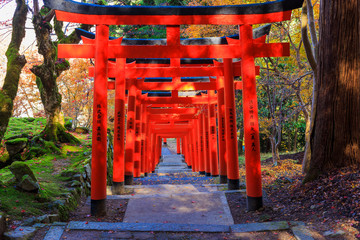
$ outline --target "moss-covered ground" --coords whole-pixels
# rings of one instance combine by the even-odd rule
[[[69,191],[65,186],[67,178],[61,176],[61,172],[66,170],[79,172],[83,172],[83,166],[88,159],[91,149],[91,139],[89,139],[89,135],[72,133],[81,141],[81,145],[73,145],[67,144],[61,146],[61,152],[55,153],[46,153],[45,155],[25,161],[34,173],[38,181],[41,188],[38,194],[21,192],[15,188],[15,184],[13,180],[13,176],[8,167],[0,169],[0,212],[5,212],[12,220],[26,218],[32,216],[39,216],[50,212],[54,201],[64,199]],[[4,139],[21,134],[35,135],[40,133],[46,124],[46,119],[42,118],[12,118]]]
[[[30,118],[11,118],[4,138],[7,139],[13,136],[22,135],[26,135],[33,136],[39,134],[44,128],[46,124],[46,118],[34,118],[28,117]]]

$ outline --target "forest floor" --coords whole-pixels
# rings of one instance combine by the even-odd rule
[[[226,195],[235,224],[242,223],[276,221],[302,221],[319,235],[316,239],[360,239],[360,171],[346,168],[331,172],[310,183],[302,184],[303,176],[301,172],[301,161],[304,153],[282,155],[278,166],[273,166],[272,159],[266,159],[262,161],[262,174],[264,194],[264,208],[255,212],[246,212],[246,199],[243,193],[230,193]],[[48,155],[27,161],[30,167],[36,174],[42,187],[40,194],[46,196],[50,199],[59,199],[54,195],[62,193],[61,183],[63,179],[58,176],[61,171],[84,160],[91,147],[89,135],[77,135],[85,143],[80,146],[62,146],[66,156]],[[24,218],[48,213],[48,209],[43,206],[49,203],[40,203],[18,191],[7,181],[12,177],[10,172],[3,168],[0,172],[0,209],[9,215],[9,227],[16,227]],[[113,201],[107,201],[108,209],[113,209],[108,214],[108,219],[99,219],[89,216],[89,207],[84,198],[77,216],[71,216],[69,220],[90,221],[122,221],[126,210],[127,199],[121,203]],[[245,166],[240,163],[240,175],[243,186],[245,182]],[[170,142],[167,147],[174,155],[176,152],[176,144]],[[24,131],[24,127],[20,126],[16,122],[12,128],[19,131]],[[216,183],[213,178],[209,178],[208,183]],[[170,184],[185,184],[175,180]],[[73,156],[72,152],[85,153]],[[28,129],[33,132],[40,131],[37,129]],[[335,237],[323,237],[328,234]]]
[[[245,198],[241,197],[239,193],[234,193],[226,194],[235,223],[274,221],[282,220],[289,221],[301,221],[306,223],[306,225],[321,235],[329,235],[334,239],[360,239],[360,171],[346,168],[321,176],[318,180],[305,184],[301,184],[304,177],[301,171],[301,162],[303,155],[302,153],[282,156],[277,166],[273,167],[272,159],[268,159],[262,162],[262,168],[263,186],[265,195],[264,202],[264,208],[259,211],[253,212],[248,212],[244,211],[246,204]],[[241,166],[241,175],[244,179],[245,173],[245,167]],[[323,236],[318,235],[318,239],[324,239]]]

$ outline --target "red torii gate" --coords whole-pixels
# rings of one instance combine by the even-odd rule
[[[118,71],[124,70],[125,58],[224,58],[225,121],[226,135],[226,152],[228,159],[237,158],[237,152],[233,79],[234,73],[232,58],[242,58],[241,67],[243,84],[245,143],[247,201],[249,210],[255,210],[262,206],[262,197],[258,121],[254,57],[277,57],[289,55],[289,45],[284,43],[260,44],[254,42],[252,34],[252,25],[257,24],[289,20],[291,16],[291,10],[301,7],[303,0],[283,0],[262,4],[230,6],[202,7],[155,7],[101,6],[79,3],[68,0],[44,0],[45,5],[56,10],[57,19],[61,21],[67,21],[97,25],[95,45],[59,45],[59,58],[74,57],[95,58],[94,111],[92,170],[91,207],[91,215],[105,215],[106,185],[106,143],[104,139],[106,135],[106,125],[107,101],[106,97],[107,87],[107,64],[108,58],[120,59]],[[180,24],[227,24],[240,25],[240,39],[238,43],[226,45],[180,45]],[[108,25],[167,25],[167,46],[121,46],[118,41],[108,41],[109,33]],[[238,176],[229,175],[229,184],[239,185]],[[124,90],[125,78],[122,78],[115,86]],[[238,168],[234,160],[234,168]]]
[[[202,60],[196,59],[197,64],[193,64],[192,61],[188,61],[184,64],[172,64],[179,61],[172,59],[167,63],[159,63],[157,58],[146,64],[142,63],[134,65],[134,62],[129,64],[126,69],[127,71],[123,73],[127,78],[146,77],[152,77],[169,76],[174,78],[174,81],[161,83],[154,81],[151,83],[139,80],[126,82],[126,90],[135,85],[137,89],[148,90],[154,90],[158,89],[167,90],[207,90],[214,89],[218,90],[216,82],[210,78],[210,82],[196,82],[192,83],[179,81],[179,77],[194,76],[213,75],[220,76],[224,75],[223,64],[218,62],[214,64],[213,60],[209,59]],[[237,40],[223,37],[222,38],[200,39],[194,39],[182,40],[182,42],[203,44],[203,42],[221,44],[230,44]],[[208,113],[213,115],[212,122],[209,126],[212,131],[211,138],[212,142],[211,147],[211,160],[216,159],[216,137],[214,133],[215,126],[214,110],[210,110]],[[256,43],[261,43],[265,42],[265,38],[264,34],[268,34],[271,26],[268,25],[255,29],[253,33]],[[220,183],[227,183],[227,175],[226,166],[223,155],[220,155],[220,162],[221,170]],[[93,44],[95,35],[91,33],[78,29],[79,35],[89,37],[90,39],[83,38],[85,43]],[[108,71],[108,77],[115,77],[116,73],[115,63],[109,63]],[[234,76],[241,76],[241,67],[240,62],[234,62]],[[114,180],[113,188],[113,192],[121,192],[122,184]],[[125,184],[132,184],[132,174],[128,172],[125,177]],[[131,45],[131,39],[117,39],[118,42],[125,40],[126,44]],[[238,189],[237,184],[230,184],[228,189]],[[154,44],[159,44],[165,40],[149,40]],[[242,89],[242,82],[236,82],[236,89]],[[216,162],[214,166],[215,170],[211,172],[216,174],[210,174],[217,177],[217,166]],[[126,159],[130,162],[133,157],[131,152],[129,152]],[[108,88],[113,88],[114,82],[109,81]],[[206,142],[208,148],[208,127],[206,127],[206,134],[207,140]],[[94,68],[90,68],[90,76],[94,75]],[[139,44],[144,44],[144,40],[135,40]],[[136,105],[130,104],[131,110]],[[256,67],[257,75],[260,69]],[[127,168],[133,168],[130,164]],[[233,176],[237,176],[237,170]],[[206,174],[210,176],[209,170]],[[229,168],[230,171],[235,168]],[[120,189],[116,189],[118,185]],[[210,158],[208,155],[206,159]],[[206,121],[207,115],[204,120]],[[131,142],[129,145],[133,145]],[[237,163],[237,160],[233,160]]]

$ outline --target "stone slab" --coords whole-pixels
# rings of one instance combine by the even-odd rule
[[[129,239],[133,237],[131,233],[132,232],[103,232],[101,235],[101,239]]]
[[[51,226],[49,230],[45,236],[43,240],[60,240],[63,233],[65,229],[65,226]]]
[[[163,163],[159,163],[158,166],[159,167],[170,167],[179,166],[183,167],[181,166],[186,166],[186,167],[188,166],[184,163],[172,162],[161,162]]]
[[[162,223],[124,223],[126,222],[118,223],[94,222],[83,222],[71,221],[68,226],[68,229],[73,230],[87,230],[110,231],[137,231],[146,232],[150,231],[157,232],[229,232],[230,230],[229,226],[223,225],[194,224],[184,224]]]
[[[137,188],[134,188],[134,193],[137,195],[143,195],[162,194],[171,194],[188,193],[192,193],[199,192],[198,188],[195,186],[191,184],[177,185],[166,184],[162,184],[160,185],[148,185]]]
[[[193,193],[187,193],[169,194],[163,194],[145,195],[107,195],[107,199],[113,200],[116,199],[140,199],[159,198],[168,198],[173,197],[190,196],[194,196],[192,195],[207,197],[208,192],[197,192]],[[214,191],[216,192],[210,192],[216,194],[221,194],[225,192],[218,192]],[[87,198],[90,199],[90,198],[91,197]]]
[[[177,169],[169,170],[158,169],[154,171],[157,173],[177,173],[186,172],[190,172],[193,170],[189,169],[181,169],[175,170]]]
[[[129,201],[123,222],[142,223],[167,223],[190,224],[202,224],[225,225],[229,225],[233,224],[233,219],[228,208],[227,201],[224,202],[224,193],[206,193],[202,194],[173,195],[169,197],[145,198],[134,198]]]
[[[299,226],[292,227],[291,229],[294,235],[297,240],[314,240],[311,233],[306,227],[302,225],[297,225]]]
[[[32,227],[28,227],[24,226],[26,227],[19,227],[15,229],[16,230],[10,232],[6,232],[4,235],[5,239],[14,240],[22,240],[29,239],[34,236],[37,230],[36,228]]]
[[[162,149],[161,154],[165,156],[168,155],[172,155],[171,151],[166,147],[162,147]]]
[[[257,223],[237,224],[231,226],[231,232],[235,233],[252,232],[266,231],[283,230],[287,230],[290,228],[289,224],[285,221],[280,221],[276,222],[271,222]]]
[[[163,166],[156,169],[158,170],[181,170],[186,169],[188,168],[186,164],[182,165],[174,166]]]
[[[66,226],[67,224],[67,222],[54,222],[53,221],[52,226]]]

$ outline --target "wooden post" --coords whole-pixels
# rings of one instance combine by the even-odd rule
[[[210,158],[209,147],[209,129],[208,112],[207,114],[208,109],[206,109],[204,114],[203,115],[203,127],[204,143],[203,141],[204,147],[204,153],[205,171],[205,176],[211,176]]]
[[[141,170],[141,144],[141,111],[140,96],[141,92],[139,90],[138,93],[136,95],[136,101],[135,120],[135,135],[134,154],[134,177],[138,178],[139,176],[140,178]]]
[[[147,119],[146,106],[142,104],[141,107],[141,153],[141,174],[146,174],[146,155],[148,155],[146,149],[147,145],[146,136],[148,123],[147,125]]]
[[[92,153],[92,163],[91,167],[92,171],[91,180],[91,215],[96,216],[106,216],[106,197],[107,175],[107,69],[108,49],[109,27],[105,25],[96,25],[95,54],[95,71],[94,90],[93,113]]]
[[[177,154],[180,155],[181,153],[180,142],[180,138],[176,138],[177,148]]]
[[[226,156],[225,125],[225,116],[224,95],[224,80],[223,76],[219,76],[217,80],[218,80],[217,100],[218,104],[218,112],[217,110],[218,118],[218,130],[219,152],[219,158],[220,178],[220,184],[228,183],[227,182],[227,169]]]
[[[113,168],[113,184],[111,188],[113,196],[124,193],[124,181],[125,170],[124,149],[125,127],[125,69],[126,59],[116,59],[116,71],[115,94],[115,111],[114,134],[114,145]]]
[[[245,141],[245,154],[246,176],[247,203],[247,207],[249,211],[257,210],[263,206],[262,193],[261,168],[260,157],[259,123],[258,122],[258,109],[256,87],[254,52],[252,26],[250,25],[240,25],[241,47],[243,50],[243,54],[241,63],[242,67],[243,91],[243,107],[244,119]]]
[[[199,149],[198,138],[197,133],[198,135],[198,128],[199,124],[198,123],[198,119],[194,119],[193,122],[194,127],[193,127],[192,131],[193,137],[193,142],[195,150],[194,155],[193,153],[194,157],[193,168],[192,167],[193,172],[195,172],[199,171],[199,159],[198,155]]]
[[[204,135],[203,118],[203,113],[202,113],[200,114],[199,115],[199,119],[198,134],[200,150],[198,154],[199,162],[199,174],[204,175],[205,175],[205,165],[204,148]]]
[[[217,144],[216,123],[215,108],[215,104],[211,104],[210,102],[214,99],[215,99],[215,92],[213,91],[208,91],[209,102],[208,106],[209,130],[209,145],[210,155],[211,169],[210,167],[211,172],[211,176],[215,177],[219,176],[218,163]]]
[[[224,79],[225,111],[225,119],[226,141],[226,150],[227,162],[228,184],[228,190],[238,190],[240,186],[239,179],[239,166],[238,159],[237,138],[236,121],[235,100],[234,83],[233,70],[233,66],[232,59],[224,59]]]
[[[125,185],[133,185],[134,159],[135,137],[135,121],[136,99],[136,88],[134,83],[135,79],[128,79],[131,83],[129,91],[128,101],[127,122],[126,144],[125,151]]]

